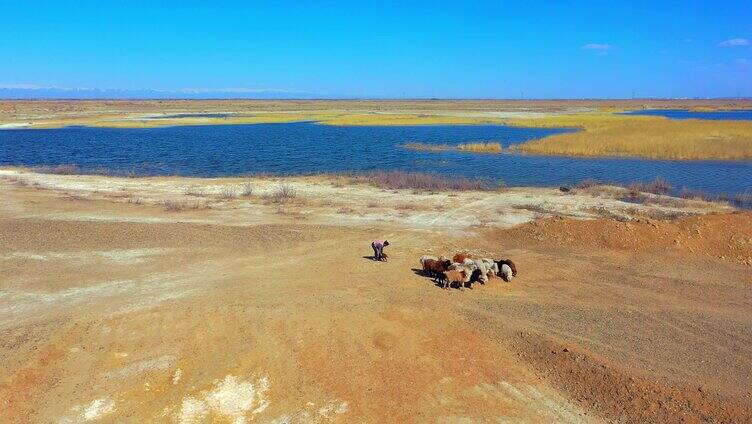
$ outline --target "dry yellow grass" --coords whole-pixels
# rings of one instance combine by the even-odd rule
[[[446,144],[434,144],[415,142],[410,142],[402,145],[402,147],[412,150],[434,152],[440,152],[452,150],[456,147]]]
[[[496,142],[477,142],[475,143],[469,143],[459,144],[457,147],[458,150],[463,151],[481,153],[501,153],[502,147],[500,143]]]
[[[511,150],[535,154],[578,156],[633,156],[657,159],[694,160],[708,159],[729,160],[752,159],[752,122],[746,121],[672,120],[660,117],[630,116],[607,114],[580,114],[578,115],[562,115],[536,119],[519,119],[508,121],[511,125],[542,127],[570,127],[581,128],[579,132],[556,135],[510,147]]]
[[[433,152],[438,152],[455,150],[464,152],[479,153],[501,153],[502,147],[500,143],[496,142],[486,142],[464,143],[456,145],[444,144],[435,144],[415,142],[412,142],[403,144],[403,147],[413,150]]]

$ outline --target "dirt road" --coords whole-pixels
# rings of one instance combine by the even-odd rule
[[[204,208],[168,212],[156,199],[176,184],[211,184],[177,179],[134,182],[96,177],[6,176],[0,187],[4,204],[0,208],[0,422],[275,422],[749,422],[752,418],[752,267],[752,213],[715,213],[666,221],[644,218],[621,222],[606,218],[579,220],[583,211],[561,206],[556,219],[521,208],[467,208],[448,206],[444,213],[457,217],[454,226],[428,220],[427,195],[385,192],[365,188],[344,197],[363,206],[392,195],[417,206],[388,212],[382,204],[372,207],[390,218],[379,221],[336,203],[338,187],[319,188],[314,199],[300,185],[298,198],[282,205],[259,199],[224,199]],[[472,290],[443,290],[415,270],[420,254],[450,254],[461,250],[514,258],[521,273],[509,284],[496,279]],[[371,261],[369,242],[379,236],[391,240],[389,263]],[[588,200],[619,215],[627,207],[610,199]],[[542,191],[527,192],[529,201],[541,203]],[[481,197],[478,206],[499,193],[461,195]],[[508,217],[489,218],[491,211]]]

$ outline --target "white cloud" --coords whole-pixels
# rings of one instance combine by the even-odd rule
[[[718,44],[718,46],[723,47],[731,47],[744,46],[748,46],[752,45],[752,44],[748,39],[742,38],[734,38],[726,40]]]
[[[581,49],[590,50],[605,51],[613,49],[614,46],[610,44],[591,43],[583,45]]]

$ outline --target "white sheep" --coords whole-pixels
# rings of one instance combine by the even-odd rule
[[[449,267],[450,271],[451,269],[455,269],[459,270],[462,269],[466,269],[470,272],[474,271],[478,268],[472,259],[465,259],[465,261],[461,263],[453,262]]]
[[[481,258],[481,260],[485,265],[490,275],[494,276],[498,276],[499,274],[499,270],[498,265],[493,259],[485,258]]]
[[[476,260],[473,260],[476,269],[479,270],[480,274],[478,278],[481,283],[484,284],[489,281],[488,280],[488,274],[489,272],[487,267],[483,260],[479,259],[474,259]]]
[[[495,276],[499,276],[500,275],[500,271],[497,263],[494,262],[491,266],[490,268],[491,270]]]
[[[506,264],[502,264],[500,271],[500,276],[506,281],[511,281],[512,277],[513,277],[513,272],[510,266]]]

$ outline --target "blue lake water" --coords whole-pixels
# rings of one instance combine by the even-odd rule
[[[680,109],[654,109],[650,110],[641,110],[624,112],[621,114],[630,115],[657,116],[661,116],[673,119],[692,119],[715,120],[752,120],[752,110],[735,110],[713,111],[695,111]]]
[[[75,164],[87,170],[103,167],[116,172],[154,175],[227,176],[258,173],[291,174],[383,170],[404,170],[500,180],[511,186],[555,186],[573,184],[588,178],[625,183],[651,180],[657,176],[665,177],[678,190],[684,187],[715,193],[752,192],[752,161],[666,161],[629,158],[576,158],[511,154],[481,154],[452,151],[436,153],[409,150],[401,147],[403,143],[413,141],[428,143],[457,143],[473,141],[501,141],[504,146],[571,130],[509,127],[498,125],[370,126],[332,126],[313,123],[187,126],[140,129],[69,127],[60,129],[0,130],[0,165],[22,165],[27,166]]]

